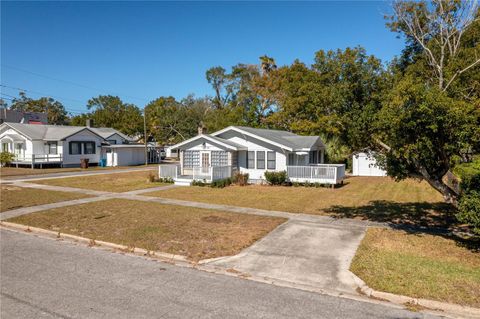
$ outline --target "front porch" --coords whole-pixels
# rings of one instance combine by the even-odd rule
[[[58,165],[62,166],[63,162],[63,158],[62,154],[33,154],[29,155],[21,154],[15,154],[15,157],[11,164],[17,167],[22,166],[31,166],[32,170],[36,165],[43,169],[43,165]]]
[[[232,177],[233,173],[237,169],[231,166],[215,166],[201,167],[183,168],[179,165],[169,164],[171,165],[159,165],[159,178],[170,178],[174,180],[176,185],[184,185],[189,186],[194,181],[203,181],[207,183],[217,180]],[[305,166],[286,166],[287,175],[289,182],[330,184],[335,185],[341,183],[345,177],[345,165],[341,164],[317,164]]]
[[[203,181],[207,183],[211,183],[213,181],[228,178],[233,176],[233,166],[210,166],[200,167],[184,168],[182,169],[181,165],[171,164],[167,165],[159,165],[159,178],[170,178],[174,180],[176,185],[184,185],[189,186],[194,181]]]

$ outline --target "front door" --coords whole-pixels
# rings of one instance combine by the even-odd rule
[[[202,152],[201,155],[201,161],[202,173],[207,174],[209,173],[210,161],[210,153],[208,152]]]

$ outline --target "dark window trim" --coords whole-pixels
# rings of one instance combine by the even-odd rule
[[[96,143],[93,141],[86,141],[82,143],[83,145],[83,154],[89,155],[96,154]],[[87,144],[91,144],[93,145],[92,148],[93,152],[91,153],[87,153]]]
[[[256,159],[257,159],[256,163],[257,169],[265,169],[265,162],[266,160],[265,155],[266,157],[265,151],[256,151]],[[262,153],[263,153],[263,158],[259,158],[259,154]]]
[[[55,155],[58,154],[58,142],[56,141],[49,141],[48,143],[47,141],[48,153],[49,154]],[[52,145],[55,145],[55,152],[51,152],[51,149]]]
[[[274,151],[267,151],[267,169],[270,169],[275,170],[276,168],[276,152]],[[272,155],[273,153],[273,159],[269,159],[269,155]]]
[[[80,141],[70,141],[69,144],[69,155],[81,155],[82,153],[82,142]],[[74,144],[78,144],[79,146],[79,153],[72,153],[72,145]]]
[[[247,151],[247,164],[246,162],[247,169],[255,169],[255,151]],[[253,165],[250,165],[250,161],[252,161]],[[249,156],[250,153],[254,154],[252,155],[254,156]]]

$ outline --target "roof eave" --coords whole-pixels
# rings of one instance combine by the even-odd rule
[[[229,130],[233,130],[248,136],[253,137],[257,139],[279,147],[288,151],[293,151],[293,148],[287,146],[273,141],[271,140],[243,130],[237,127],[233,126],[229,126],[229,127],[223,129],[219,131],[212,133],[213,136],[217,136]]]

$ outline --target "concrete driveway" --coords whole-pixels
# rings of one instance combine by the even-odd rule
[[[263,278],[267,280],[287,282],[323,289],[351,293],[355,293],[356,286],[352,275],[348,270],[352,259],[365,231],[365,227],[354,225],[303,221],[294,219],[290,219],[261,240],[237,255],[209,262],[208,266],[218,267],[241,272],[249,275]]]

